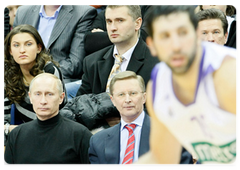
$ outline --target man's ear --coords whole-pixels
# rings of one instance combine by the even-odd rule
[[[30,102],[32,105],[31,95],[30,91],[29,93],[28,91],[29,100],[30,98]]]
[[[115,106],[115,102],[114,99],[112,95],[110,95],[110,98],[114,106]]]
[[[61,94],[60,95],[59,105],[62,104],[63,101],[65,96],[65,93],[64,92]]]
[[[147,44],[150,51],[152,55],[153,56],[157,56],[157,51],[156,51],[152,37],[148,36],[146,40],[146,44]]]
[[[224,44],[228,43],[227,42],[228,36],[228,32],[226,32],[224,36],[226,37],[224,37],[225,39],[225,43]]]
[[[140,17],[136,19],[135,24],[135,29],[136,31],[140,30],[142,23],[142,18]]]

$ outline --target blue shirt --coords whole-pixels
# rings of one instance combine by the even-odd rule
[[[143,121],[145,116],[145,112],[143,110],[142,112],[132,123],[136,124],[136,126],[133,132],[135,136],[134,156],[133,161],[134,162],[138,160],[139,150],[140,142],[141,132]],[[128,131],[124,126],[129,123],[126,123],[121,117],[121,126],[120,133],[121,131],[120,142],[120,160],[119,164],[122,164],[122,160],[123,162],[125,152],[129,133]]]
[[[45,47],[47,47],[51,33],[53,29],[54,25],[56,21],[60,10],[62,6],[63,5],[59,6],[59,7],[56,11],[53,16],[47,16],[44,9],[44,6],[42,5],[39,12],[40,18],[40,19],[38,27],[38,31],[41,36],[42,39],[44,43]]]

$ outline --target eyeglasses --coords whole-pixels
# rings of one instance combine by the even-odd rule
[[[127,92],[121,92],[114,94],[119,98],[125,98],[127,94],[131,97],[133,97],[133,98],[138,96],[140,93],[145,93],[143,92],[134,91],[131,91]]]

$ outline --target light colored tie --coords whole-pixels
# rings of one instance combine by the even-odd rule
[[[122,164],[131,164],[133,162],[134,152],[135,140],[135,136],[133,132],[134,128],[135,130],[136,124],[128,124],[130,125],[125,125],[125,127],[129,132],[128,140],[126,149],[124,157]]]
[[[109,75],[106,88],[106,92],[110,93],[109,92],[109,87],[111,80],[114,76],[120,72],[121,72],[120,67],[123,61],[123,59],[125,58],[120,55],[115,54],[115,62]]]

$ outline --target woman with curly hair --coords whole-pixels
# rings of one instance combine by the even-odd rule
[[[5,133],[7,134],[9,131],[9,125],[11,118],[11,104],[14,104],[16,106],[15,113],[15,124],[19,124],[30,121],[36,118],[36,114],[34,113],[32,105],[27,94],[29,89],[29,85],[32,79],[37,75],[44,72],[50,73],[55,75],[60,78],[63,82],[63,77],[57,65],[53,60],[52,57],[47,54],[44,44],[37,30],[33,27],[29,25],[19,25],[10,32],[5,39],[4,44],[4,92],[5,90],[4,98],[4,115]],[[62,108],[67,101],[66,96],[60,108]],[[63,85],[65,91],[64,82]],[[13,127],[10,126],[11,130]]]

